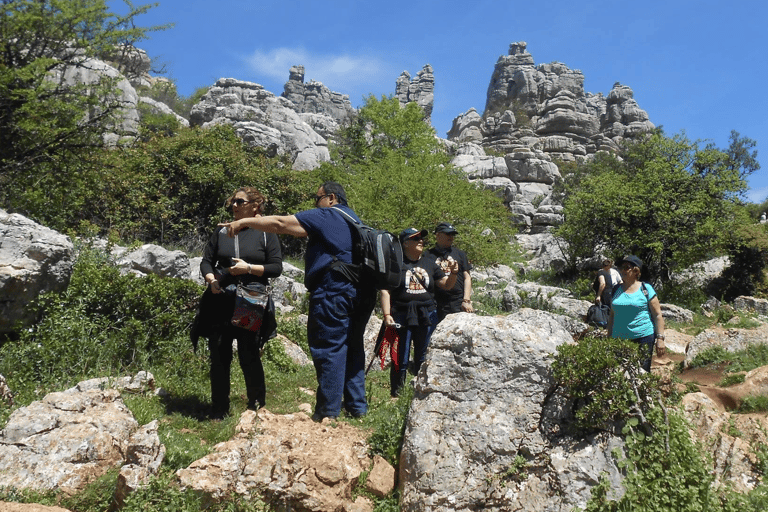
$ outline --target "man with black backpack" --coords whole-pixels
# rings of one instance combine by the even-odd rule
[[[364,330],[376,302],[376,288],[353,282],[342,270],[353,265],[354,228],[347,219],[360,220],[348,206],[345,191],[339,183],[326,182],[318,189],[315,201],[316,208],[286,216],[253,217],[225,224],[231,236],[247,226],[268,232],[309,238],[305,259],[305,282],[310,294],[309,317],[307,329],[308,340],[318,381],[318,386],[313,420],[320,422],[325,418],[337,418],[343,407],[352,418],[364,416],[368,409],[365,392],[365,356],[363,340]]]

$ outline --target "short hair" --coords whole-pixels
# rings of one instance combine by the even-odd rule
[[[263,207],[266,200],[265,196],[260,191],[254,187],[240,187],[231,194],[227,199],[225,203],[225,207],[230,208],[234,199],[238,192],[244,192],[248,198],[248,201],[256,203],[256,214],[263,214]]]
[[[342,185],[336,182],[328,181],[323,183],[321,187],[325,194],[334,194],[338,202],[343,205],[348,205],[345,191]]]
[[[602,265],[603,267],[607,266],[611,266],[613,263],[614,262],[610,259],[607,258],[602,260]]]

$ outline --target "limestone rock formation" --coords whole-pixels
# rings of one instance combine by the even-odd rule
[[[292,66],[289,71],[289,79],[284,86],[282,96],[290,100],[296,107],[296,112],[303,114],[319,114],[330,119],[335,122],[337,126],[347,121],[356,112],[351,104],[348,96],[340,93],[331,91],[320,82],[312,80],[308,83],[304,83],[305,71],[303,66]]]
[[[190,264],[189,257],[182,251],[177,250],[171,251],[155,244],[145,244],[136,249],[121,255],[116,264],[132,272],[140,274],[155,274],[164,277],[188,278],[190,271]]]
[[[542,311],[522,310],[506,317],[479,317],[465,313],[450,315],[436,328],[425,363],[416,379],[415,394],[408,416],[400,463],[401,504],[404,511],[436,510],[455,511],[474,510],[480,503],[485,511],[513,510],[569,511],[576,507],[584,508],[591,490],[605,471],[615,496],[621,493],[621,475],[611,454],[612,450],[622,446],[621,439],[606,434],[578,442],[562,434],[561,423],[569,408],[548,395],[552,384],[549,369],[551,355],[562,344],[572,342],[572,337],[552,315]]]
[[[192,489],[214,497],[233,492],[244,494],[253,491],[259,492],[268,502],[279,503],[290,509],[322,512],[332,510],[373,510],[372,503],[363,497],[352,501],[352,490],[362,473],[373,468],[366,441],[366,432],[341,422],[334,425],[314,423],[306,414],[276,415],[262,408],[258,413],[251,411],[244,412],[236,429],[236,435],[230,440],[216,445],[212,453],[176,473],[182,488]],[[394,472],[377,469],[375,475],[389,474],[394,478]],[[387,487],[392,488],[395,482],[391,480]],[[373,488],[380,488],[380,482]]]
[[[189,127],[189,121],[173,111],[170,107],[163,103],[145,96],[140,96],[139,99],[140,104],[147,105],[153,113],[158,114],[171,115],[178,121],[181,126],[185,127]]]
[[[552,196],[552,184],[561,177],[554,161],[570,162],[589,158],[599,151],[616,150],[621,140],[651,131],[654,127],[645,111],[639,108],[629,87],[616,83],[607,96],[584,92],[584,74],[558,62],[535,65],[533,57],[527,50],[527,42],[510,43],[509,54],[499,57],[488,87],[485,111],[481,115],[473,108],[454,119],[448,138],[459,145],[453,164],[463,169],[471,181],[480,180],[484,186],[496,191],[503,198],[513,215],[513,223],[533,234],[544,233],[563,222],[560,199]],[[468,144],[477,145],[471,152],[465,151]],[[505,170],[500,157],[487,155],[504,155]]]
[[[684,362],[685,367],[690,366],[697,355],[709,348],[719,347],[728,352],[735,352],[747,349],[749,347],[755,345],[765,344],[765,340],[768,339],[768,324],[763,323],[755,329],[727,328],[716,327],[705,330],[696,336],[689,344]]]
[[[220,78],[192,109],[190,116],[190,125],[206,128],[215,124],[224,123],[233,125],[239,135],[246,143],[270,149],[279,154],[288,154],[293,162],[293,168],[297,170],[309,170],[330,159],[326,139],[322,137],[299,116],[292,101],[286,98],[276,96],[258,84],[229,78]]]
[[[431,114],[433,110],[434,102],[434,72],[432,66],[427,64],[419,71],[413,79],[407,71],[403,71],[396,81],[395,95],[403,107],[408,103],[413,102],[417,103],[424,111],[426,121],[431,123]]]
[[[122,465],[128,453],[134,472],[147,477],[155,472],[162,461],[164,452],[156,432],[156,425],[146,426],[144,435],[137,435],[139,425],[120,397],[119,387],[131,386],[145,389],[154,383],[152,376],[145,374],[115,382],[115,387],[110,387],[108,379],[96,379],[82,382],[68,390],[48,394],[41,400],[13,412],[0,435],[0,487],[43,491],[55,489],[70,493],[77,492],[89,483],[99,478],[110,469]],[[140,482],[133,480],[130,486],[134,488]]]
[[[63,85],[84,84],[96,84],[105,78],[116,79],[117,83],[113,96],[103,101],[120,105],[120,112],[116,117],[116,121],[108,132],[103,134],[103,138],[106,145],[113,146],[119,144],[125,138],[131,139],[138,134],[139,118],[137,107],[138,101],[138,94],[129,81],[114,67],[100,60],[85,57],[77,66],[69,66],[55,73],[54,80],[60,81]],[[97,107],[87,115],[96,116],[102,114]]]
[[[42,293],[63,291],[68,285],[72,273],[74,247],[69,237],[41,225],[19,214],[9,214],[0,208],[0,333],[8,333],[14,330],[17,321],[26,326],[35,320],[33,312],[27,307],[30,302]]]

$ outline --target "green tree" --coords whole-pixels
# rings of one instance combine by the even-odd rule
[[[103,74],[92,83],[71,85],[64,76],[68,73],[93,69],[93,59],[106,58],[120,51],[128,51],[138,41],[145,39],[150,31],[165,27],[140,28],[135,25],[135,18],[149,10],[152,6],[135,7],[128,1],[128,14],[120,15],[110,12],[104,0],[3,0],[0,10],[0,204],[24,211],[25,205],[15,200],[19,189],[50,186],[51,175],[58,175],[64,183],[77,171],[77,162],[88,155],[89,150],[102,146],[102,135],[124,108],[116,89],[118,78]]]
[[[714,254],[723,253],[732,241],[731,234],[739,219],[740,199],[746,189],[745,176],[757,168],[756,153],[748,153],[752,142],[733,132],[731,147],[724,152],[709,145],[702,150],[682,134],[669,138],[659,130],[638,141],[625,144],[618,155],[603,153],[564,176],[564,222],[556,233],[567,241],[572,262],[583,257],[592,257],[597,250],[616,256],[631,253],[638,255],[646,263],[647,273],[644,278],[655,282],[668,280],[671,270],[676,267],[684,267]]]
[[[453,223],[460,232],[457,242],[475,263],[508,262],[510,255],[511,224],[508,211],[497,196],[470,183],[461,172],[450,165],[450,157],[435,135],[434,129],[425,122],[422,109],[412,102],[402,108],[396,98],[369,96],[357,116],[341,129],[332,148],[332,162],[321,166],[321,177],[339,182],[346,187],[350,204],[366,223],[396,233],[409,226],[430,229],[443,220]]]

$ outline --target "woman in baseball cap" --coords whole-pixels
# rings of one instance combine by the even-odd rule
[[[665,353],[665,338],[664,334],[665,326],[657,294],[651,285],[640,280],[643,262],[636,255],[628,255],[616,262],[624,282],[614,288],[612,295],[612,304],[607,328],[609,336],[634,341],[641,345],[646,356],[642,365],[645,370],[650,372],[653,350],[655,344],[657,356],[662,357]]]

